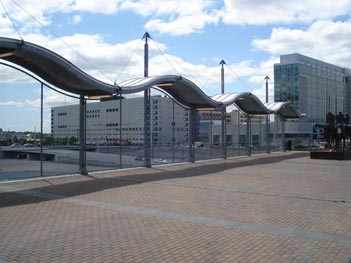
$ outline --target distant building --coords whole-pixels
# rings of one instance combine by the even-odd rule
[[[299,54],[294,54],[284,55],[280,56],[280,63],[274,65],[274,98],[276,102],[285,101],[291,101],[296,108],[302,113],[306,113],[306,117],[301,120],[302,122],[319,123],[324,123],[326,114],[331,111],[334,114],[341,112],[351,115],[351,69],[341,67],[324,62]]]
[[[230,123],[237,123],[238,121],[241,123],[246,123],[247,119],[246,118],[246,114],[236,109],[235,109],[230,112],[226,112],[226,120],[227,124]],[[221,110],[220,109],[216,109],[212,111],[199,111],[199,116],[200,121],[207,121],[212,120],[214,121],[221,120],[222,116]],[[251,119],[251,123],[257,123],[265,121],[265,115],[250,115]]]
[[[142,145],[144,142],[144,101],[143,97],[124,99],[121,102],[122,106],[120,109],[120,100],[111,100],[92,103],[88,103],[86,111],[87,129],[87,144],[127,144]],[[160,145],[165,144],[171,144],[173,136],[176,144],[188,144],[188,128],[189,114],[188,110],[173,102],[170,98],[159,96],[151,96],[151,131],[152,143]],[[52,135],[56,138],[79,137],[79,105],[68,105],[70,106],[53,107],[51,110],[51,129]],[[173,132],[173,121],[174,123],[174,135]],[[120,122],[120,112],[122,117]]]
[[[220,109],[216,109],[212,111],[199,111],[199,133],[198,140],[207,143],[217,145],[221,144],[221,130],[222,126],[221,122],[222,114]],[[246,130],[245,126],[247,121],[246,114],[236,109],[226,113],[226,125],[227,129],[226,140],[227,144],[230,145],[235,143],[237,144],[239,143],[234,141],[239,139],[238,131],[241,135],[241,140],[243,145],[245,145],[245,140]],[[258,139],[260,136],[258,133],[262,132],[262,124],[265,123],[266,117],[265,115],[250,115],[250,121],[252,125],[253,136],[253,140],[257,141],[258,140],[264,141],[261,136],[261,139]],[[241,131],[237,129],[240,124],[242,126]]]
[[[247,122],[247,114],[244,113],[236,109],[234,110],[233,110],[229,113],[227,113],[228,117],[227,119],[227,123],[229,122],[236,125],[238,122],[242,123],[242,124]],[[265,122],[266,116],[267,115],[250,115],[250,119],[251,123],[258,123]],[[228,120],[229,118],[229,121]]]

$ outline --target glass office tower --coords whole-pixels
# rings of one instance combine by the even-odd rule
[[[274,65],[274,95],[275,101],[291,101],[295,107],[299,109],[301,112],[306,114],[306,118],[301,119],[304,122],[319,123],[324,123],[325,119],[326,113],[331,112],[335,114],[339,112],[348,113],[351,117],[351,70],[347,68],[343,68],[305,56],[296,53],[294,54],[284,55],[280,56],[280,63]]]

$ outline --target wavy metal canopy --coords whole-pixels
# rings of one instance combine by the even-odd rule
[[[32,72],[54,86],[71,93],[79,94],[89,96],[98,96],[109,95],[117,93],[116,87],[98,80],[87,74],[61,56],[45,48],[32,43],[14,39],[0,37],[0,58],[18,65]]]
[[[298,119],[303,117],[303,115],[295,108],[291,102],[272,102],[270,103],[266,103],[265,106],[276,114],[280,116],[285,119]]]
[[[189,80],[180,76],[172,75],[167,75],[163,76],[151,77],[138,78],[125,81],[118,84],[122,94],[130,94],[139,92],[144,90],[150,87],[154,87],[160,89],[169,95],[177,101],[185,106],[198,109],[205,108],[214,108],[219,107],[223,104],[212,99],[203,92],[199,87]]]
[[[165,76],[139,78],[128,80],[118,84],[121,89],[122,94],[129,94],[143,91],[149,87],[155,87],[164,91],[180,103],[188,107],[200,109],[208,109],[228,106],[234,104],[240,108],[244,112],[250,114],[268,114],[273,112],[264,106],[264,105],[256,96],[249,92],[245,92],[230,94],[221,94],[210,97],[205,94],[199,87],[190,81],[179,76],[171,75],[167,75]]]
[[[220,94],[210,97],[214,100],[223,104],[223,106],[228,106],[232,104],[235,104],[239,109],[248,114],[258,114],[256,115],[264,114],[268,114],[273,113],[270,109],[266,108],[262,102],[260,101],[258,97],[249,92],[239,92],[241,93],[224,94]]]
[[[231,94],[221,94],[210,97],[205,94],[199,87],[189,80],[180,76],[168,75],[154,77],[138,78],[121,82],[117,86],[106,83],[92,77],[81,70],[63,57],[45,48],[32,43],[14,39],[0,37],[0,58],[20,66],[30,71],[49,83],[65,91],[86,96],[111,96],[118,93],[125,94],[130,94],[140,92],[151,87],[157,88],[168,94],[178,102],[183,105],[191,108],[202,109],[225,107],[234,104],[245,113],[252,114],[269,114],[274,112],[285,118],[301,118],[301,114],[295,109],[291,103],[287,102],[267,104],[267,107],[254,95],[248,92],[244,92]]]

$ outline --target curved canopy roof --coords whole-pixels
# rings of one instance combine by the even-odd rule
[[[273,102],[269,103],[266,103],[265,105],[268,109],[272,110],[275,114],[280,115],[282,118],[287,119],[298,119],[303,117],[303,115],[295,108],[291,102]]]
[[[210,97],[205,94],[199,87],[189,80],[180,76],[168,75],[153,77],[148,77],[133,79],[121,82],[117,86],[105,83],[92,77],[81,70],[63,57],[45,48],[32,43],[14,39],[0,37],[0,58],[20,66],[32,72],[49,83],[65,91],[86,96],[111,96],[117,93],[128,94],[139,92],[151,87],[161,89],[177,101],[185,106],[193,108],[202,109],[225,107],[235,103],[243,112],[250,114],[267,114],[275,112],[284,118],[300,118],[301,114],[295,109],[291,103],[287,102],[267,104],[267,107],[254,95],[248,92],[244,92],[231,94],[221,94]]]
[[[234,104],[241,110],[246,113],[251,114],[268,114],[273,113],[270,109],[266,108],[262,102],[260,101],[258,97],[249,92],[239,92],[241,93],[224,94],[220,94],[210,97],[214,100],[223,104],[223,106],[228,106],[232,104]]]
[[[142,78],[138,78],[125,81],[118,84],[122,94],[129,94],[139,92],[151,87],[155,87],[161,89],[180,103],[188,107],[200,109],[205,109],[221,107],[225,107],[235,103],[243,112],[250,114],[268,114],[273,112],[265,107],[263,103],[256,96],[249,92],[245,92],[230,94],[221,94],[210,97],[205,94],[200,88],[190,81],[179,76],[169,75],[164,76],[150,77]]]
[[[61,89],[71,93],[80,94],[88,96],[97,96],[113,94],[117,92],[115,86],[100,81],[92,77],[81,70],[64,58],[53,52],[38,45],[20,40],[0,37],[0,58],[18,65],[32,72],[51,84]]]
[[[203,92],[199,87],[189,80],[180,76],[170,75],[166,75],[164,76],[150,77],[138,78],[125,81],[118,84],[122,94],[129,94],[139,92],[144,90],[150,87],[154,87],[162,90],[173,98],[177,101],[185,106],[195,108],[214,108],[219,107],[223,104],[212,99]]]

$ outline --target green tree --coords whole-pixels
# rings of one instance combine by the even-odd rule
[[[78,141],[79,140],[75,137],[73,136],[69,138],[69,145],[75,145]]]

